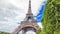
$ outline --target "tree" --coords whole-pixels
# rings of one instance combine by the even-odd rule
[[[60,0],[47,0],[47,1],[44,12],[43,17],[42,23],[44,28],[41,32],[44,34],[60,34]],[[46,33],[43,33],[44,32]],[[40,34],[41,34],[41,33],[40,32]]]
[[[0,34],[9,34],[11,33],[4,32],[0,32]]]

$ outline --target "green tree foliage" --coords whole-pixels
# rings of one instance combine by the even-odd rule
[[[41,31],[39,34],[60,34],[60,0],[47,0],[46,6],[45,9],[43,16],[42,24],[43,24],[44,29],[42,30]]]
[[[0,32],[0,34],[9,34],[11,33],[4,32]]]

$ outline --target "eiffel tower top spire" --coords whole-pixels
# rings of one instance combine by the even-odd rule
[[[33,18],[33,14],[31,10],[31,0],[29,0],[29,2],[28,13],[27,12],[25,20],[27,21],[32,20],[30,21],[35,21],[34,16]]]
[[[28,10],[28,14],[31,14],[32,13],[31,8],[31,0],[29,0],[29,5]]]

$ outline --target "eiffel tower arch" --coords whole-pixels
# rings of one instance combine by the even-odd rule
[[[29,6],[28,11],[24,20],[25,21],[22,21],[20,25],[19,25],[17,29],[16,27],[16,30],[11,34],[18,34],[22,29],[23,31],[22,30],[23,33],[21,34],[26,34],[26,32],[31,30],[35,32],[40,28],[33,16],[33,14],[31,10],[31,0],[29,0]]]

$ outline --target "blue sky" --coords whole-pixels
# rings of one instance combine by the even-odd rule
[[[27,13],[28,9],[28,5],[29,1],[28,3],[29,0],[0,0],[0,31],[11,32],[13,31],[11,30],[15,30],[13,29],[17,28],[17,26],[21,25],[17,23],[21,23],[21,21],[23,21],[26,15],[25,14]],[[35,17],[38,18],[36,17],[40,18],[39,21],[40,19],[41,20],[44,6],[45,3],[43,3],[47,0],[32,0],[32,4],[31,2],[32,6],[32,13],[35,15],[33,16],[37,16]],[[42,24],[38,21],[39,23],[38,24],[41,28],[42,26]],[[35,19],[37,20],[38,20],[38,19]],[[23,15],[25,16],[22,16]],[[41,17],[40,16],[41,14]]]
[[[38,23],[41,22],[42,18],[43,18],[43,14],[46,2],[45,0],[42,4],[42,5],[39,10],[37,14],[37,15],[34,16],[35,19]]]

